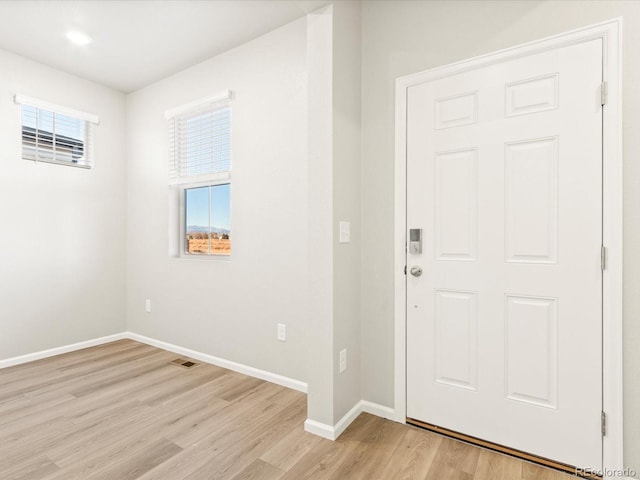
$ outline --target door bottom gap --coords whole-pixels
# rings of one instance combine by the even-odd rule
[[[581,470],[573,466],[528,453],[471,436],[411,418],[407,417],[406,422],[407,424],[445,436],[476,446],[504,454],[529,462],[583,478],[594,480],[602,480],[602,477],[594,474],[585,473],[581,474]]]

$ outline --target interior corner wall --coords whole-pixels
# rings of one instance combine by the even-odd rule
[[[334,410],[333,424],[337,422],[362,399],[361,376],[361,191],[360,183],[361,171],[361,94],[361,2],[344,0],[333,4],[333,231],[333,304]],[[339,224],[342,220],[350,223],[350,243],[339,243]],[[343,372],[339,372],[339,353],[346,349],[347,369]]]
[[[332,190],[333,174],[333,102],[332,97],[333,59],[333,5],[307,15],[307,48],[308,114],[307,126],[308,172],[308,242],[311,253],[308,258],[309,318],[306,334],[310,340],[306,360],[308,372],[308,420],[327,426],[334,425],[333,378],[334,363],[333,346],[334,329],[333,322],[333,194]]]
[[[640,325],[636,320],[640,314],[640,217],[640,163],[633,160],[640,157],[640,91],[637,87],[640,83],[640,2],[612,1],[433,1],[425,2],[376,0],[363,2],[362,123],[363,156],[362,181],[363,220],[362,235],[363,395],[365,400],[393,407],[394,371],[393,330],[394,287],[393,283],[394,127],[394,80],[399,77],[622,16],[624,24],[623,56],[624,218],[624,390],[625,466],[640,471],[640,351]]]
[[[330,430],[361,401],[360,238],[361,219],[360,168],[361,133],[360,124],[360,85],[361,15],[360,2],[345,1],[336,3],[308,15],[307,48],[308,98],[309,204],[310,212],[309,243],[314,254],[310,256],[310,321],[308,334],[313,340],[309,346],[309,377],[308,418]],[[339,225],[341,221],[350,223],[350,242],[339,242]],[[345,348],[347,352],[347,370],[340,373],[339,353]]]
[[[240,46],[128,95],[127,100],[128,135],[127,140],[127,315],[129,331],[300,381],[307,381],[306,363],[308,344],[308,226],[310,222],[308,210],[306,36],[306,20],[302,18]],[[174,258],[169,256],[168,129],[164,114],[166,110],[227,90],[232,90],[232,119],[231,254],[230,258]],[[287,342],[279,342],[276,336],[276,323],[287,324]],[[151,300],[151,313],[145,313],[145,302]]]
[[[125,95],[119,92],[4,51],[0,51],[0,161],[2,172],[0,176],[0,304],[0,359],[6,359],[119,333],[126,329],[125,312]],[[12,99],[16,93],[96,114],[101,118],[95,132],[95,167],[87,169],[23,160],[21,156],[21,108]]]

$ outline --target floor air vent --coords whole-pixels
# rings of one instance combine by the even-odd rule
[[[196,365],[198,365],[194,362],[178,358],[170,362],[171,364],[179,366],[185,368],[190,368]]]

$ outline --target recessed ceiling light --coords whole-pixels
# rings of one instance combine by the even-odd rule
[[[69,31],[66,35],[67,39],[71,42],[76,45],[82,46],[87,45],[92,42],[92,39],[87,35],[79,31]]]

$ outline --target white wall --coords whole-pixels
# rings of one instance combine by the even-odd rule
[[[127,97],[127,189],[128,203],[127,236],[127,315],[129,329],[133,332],[306,382],[308,310],[308,237],[307,136],[306,19],[302,18],[243,45],[131,94]],[[232,254],[229,260],[189,259],[169,258],[168,251],[167,126],[164,117],[164,111],[226,89],[232,90]],[[286,323],[288,328],[288,342],[276,341],[276,323]],[[145,313],[145,298],[152,301],[152,313]]]
[[[637,133],[640,126],[640,80],[640,1],[541,1],[437,1],[421,2],[399,1],[366,1],[363,7],[362,119],[363,159],[362,179],[363,205],[362,305],[363,311],[363,393],[364,399],[393,407],[393,255],[394,81],[398,77],[621,16],[624,20],[624,167],[625,171],[624,214],[624,249],[625,409],[625,465],[640,471],[640,349],[636,348],[640,340],[640,297],[637,293],[640,289],[640,190],[637,186],[640,181],[640,137]]]
[[[361,4],[357,2],[343,0],[333,5],[333,152],[333,177],[331,186],[333,197],[333,288],[334,310],[333,317],[334,345],[334,424],[362,399],[361,376],[361,304],[360,300],[361,268],[361,187],[360,183],[361,169],[361,93]],[[339,221],[349,221],[351,236],[350,243],[339,243]],[[339,373],[339,354],[342,349],[347,349],[347,371]]]
[[[121,332],[126,329],[125,320],[125,98],[123,94],[0,50],[0,229],[0,360]],[[43,163],[36,164],[21,159],[21,109],[12,101],[15,92],[99,115],[101,121],[95,136],[95,166],[90,170]]]
[[[308,89],[307,93],[308,163],[308,203],[309,209],[308,226],[308,240],[311,253],[308,258],[309,272],[309,321],[305,333],[309,339],[306,361],[308,365],[308,404],[307,415],[309,420],[330,426],[334,425],[334,326],[333,322],[334,294],[333,282],[334,274],[333,251],[333,191],[331,186],[333,181],[333,5],[311,13],[307,18],[307,73]]]
[[[310,215],[309,238],[311,254],[309,260],[310,284],[309,327],[306,332],[310,340],[308,418],[330,429],[361,400],[360,229],[361,210],[360,175],[360,39],[361,11],[359,2],[343,1],[317,11],[308,16],[307,46],[308,103],[309,201]],[[342,220],[350,223],[351,242],[339,243],[339,224]],[[347,349],[347,371],[339,372],[339,354],[342,349]]]

